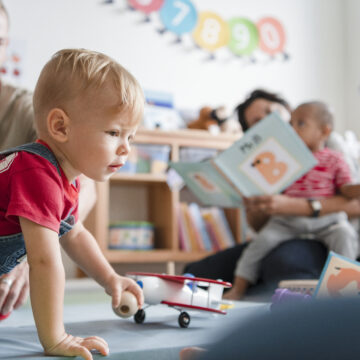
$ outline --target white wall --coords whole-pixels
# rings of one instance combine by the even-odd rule
[[[312,99],[324,100],[333,106],[337,117],[337,129],[342,131],[347,127],[352,127],[358,113],[357,97],[353,94],[348,102],[344,99],[350,97],[344,85],[357,89],[359,82],[353,82],[349,72],[356,65],[345,58],[346,38],[353,30],[356,37],[359,30],[359,2],[355,0],[226,0],[192,0],[198,11],[212,10],[226,20],[236,15],[246,17],[254,22],[267,15],[280,19],[285,29],[288,38],[286,49],[291,58],[288,62],[273,61],[267,64],[252,65],[219,51],[219,59],[205,62],[206,54],[200,50],[196,50],[189,35],[185,36],[182,44],[172,44],[174,37],[170,33],[160,36],[156,30],[161,27],[157,13],[151,14],[152,22],[140,24],[143,16],[140,12],[122,11],[126,5],[125,0],[118,0],[114,5],[103,5],[101,0],[5,0],[11,19],[11,37],[25,41],[26,47],[23,82],[26,87],[33,88],[42,66],[56,50],[66,47],[84,47],[105,52],[115,58],[132,72],[146,89],[173,92],[178,107],[197,108],[206,104],[214,106],[225,104],[231,109],[255,87],[263,87],[282,93],[294,107],[300,102]],[[356,107],[356,111],[345,111],[349,105]],[[348,17],[350,23],[345,31]],[[349,114],[349,122],[344,121]],[[357,128],[360,134],[360,124]]]
[[[346,128],[350,128],[360,135],[360,57],[359,37],[360,31],[360,1],[356,0],[348,0],[346,3],[345,30],[346,28],[345,37],[346,50],[345,57],[345,78],[344,104],[346,111],[346,115],[347,119]]]

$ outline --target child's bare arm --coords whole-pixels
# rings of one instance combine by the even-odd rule
[[[131,292],[136,296],[139,307],[143,305],[144,300],[141,288],[131,279],[120,276],[115,272],[102,253],[95,239],[89,231],[85,229],[81,222],[78,222],[73,229],[61,238],[61,244],[65,250],[69,255],[88,275],[96,280],[100,285],[104,287],[107,293],[112,296],[112,306],[115,308],[119,306],[121,298],[122,291],[126,290]]]
[[[346,184],[348,185],[343,185],[340,189],[341,194],[348,198],[352,199],[355,198],[359,198],[360,196],[360,184]]]
[[[54,355],[81,356],[88,360],[92,359],[89,349],[96,349],[105,355],[109,352],[106,342],[102,339],[94,337],[84,339],[71,336],[65,332],[63,321],[63,304],[65,276],[61,256],[58,235],[53,231],[24,218],[20,218],[20,223],[24,236],[27,252],[29,267],[31,304],[40,341],[46,353],[50,355]]]

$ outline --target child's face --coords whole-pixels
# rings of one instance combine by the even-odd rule
[[[299,107],[292,112],[291,119],[291,124],[297,133],[305,143],[310,150],[314,152],[321,149],[324,145],[324,143],[328,135],[325,125],[321,125],[319,120],[314,116],[314,112],[311,108],[303,107]]]
[[[105,181],[113,174],[123,166],[127,159],[130,151],[130,144],[134,136],[138,126],[139,121],[134,120],[132,116],[129,112],[120,112],[116,102],[118,101],[113,92],[106,95],[100,94],[90,102],[86,101],[82,104],[74,104],[68,114],[70,121],[68,141],[65,145],[65,153],[71,167],[75,171],[71,171],[70,178],[81,173],[97,181]]]

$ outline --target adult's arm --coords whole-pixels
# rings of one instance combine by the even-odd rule
[[[275,195],[268,195],[249,197],[244,199],[245,205],[250,216],[257,217],[261,217],[275,215],[312,216],[312,209],[307,199],[303,198],[296,198],[281,194]],[[320,214],[320,216],[340,211],[345,211],[349,217],[355,217],[360,216],[360,201],[357,199],[349,200],[341,196],[334,196],[329,198],[325,198],[320,200],[322,207]]]
[[[0,89],[0,150],[4,150],[13,147],[34,141],[36,138],[32,99],[32,93],[26,90],[1,82]],[[0,313],[4,314],[18,308],[26,301],[29,290],[29,270],[28,263],[25,261],[17,266],[9,273],[5,275],[11,282],[10,286],[6,283],[0,283]]]
[[[36,137],[32,99],[32,93],[24,89],[18,88],[2,82],[1,84],[0,99],[0,150],[2,150],[34,141]]]
[[[26,300],[28,295],[29,289],[29,283],[28,279],[29,269],[27,261],[25,261],[15,267],[9,274],[3,275],[11,282],[10,286],[7,282],[0,282],[0,314],[6,314],[16,309],[22,305]]]

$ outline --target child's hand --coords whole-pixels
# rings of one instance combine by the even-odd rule
[[[105,340],[99,337],[95,336],[85,338],[75,337],[71,335],[66,334],[64,339],[59,343],[49,349],[45,349],[45,354],[48,355],[73,356],[80,356],[87,360],[92,360],[93,358],[89,350],[98,350],[101,354],[105,356],[109,354],[109,350],[108,345]]]
[[[139,309],[143,306],[144,300],[143,292],[139,285],[135,281],[131,279],[126,277],[120,276],[116,274],[111,277],[108,281],[105,287],[106,293],[112,296],[112,307],[117,308],[120,304],[122,292],[126,290],[134,294],[137,300],[138,305]]]

